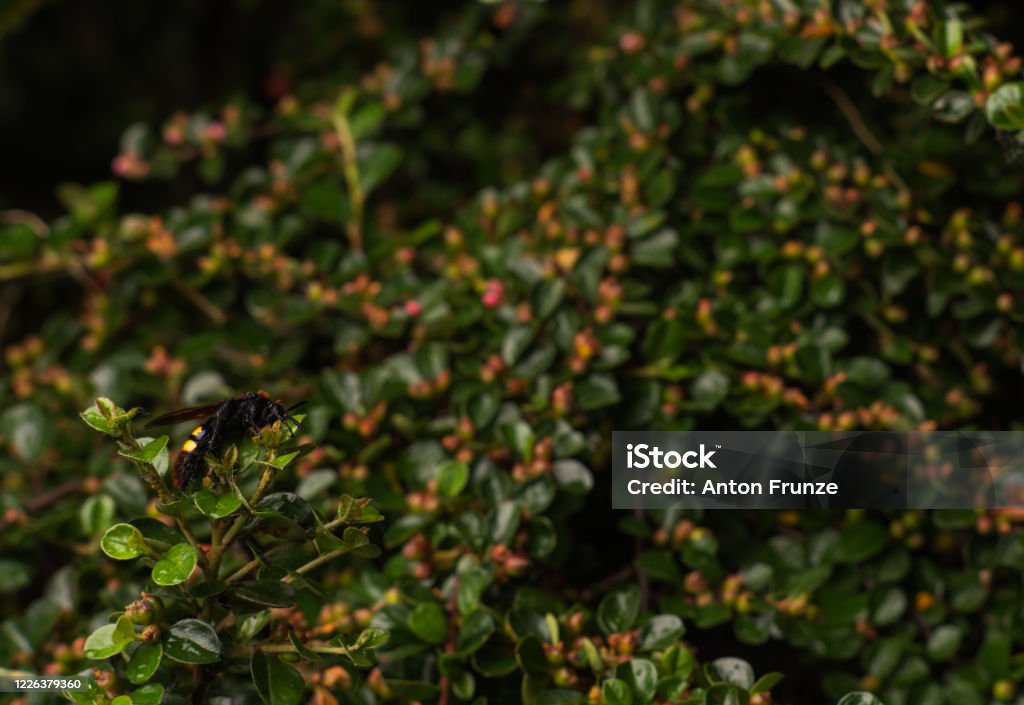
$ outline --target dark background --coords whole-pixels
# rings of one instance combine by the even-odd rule
[[[429,37],[444,23],[456,21],[463,2],[375,3],[364,0],[292,3],[280,0],[240,0],[213,3],[188,0],[153,5],[125,0],[102,0],[86,3],[18,1],[0,9],[0,153],[8,167],[0,177],[0,208],[23,208],[49,219],[64,212],[54,188],[64,182],[91,183],[112,178],[110,165],[126,127],[139,122],[157,128],[176,111],[216,110],[235,97],[270,109],[282,94],[300,89],[306,80],[356,81],[384,58],[397,37]],[[471,114],[434,116],[456,130],[460,120],[478,122],[494,118],[494,127],[501,131],[500,98],[537,95],[536,84],[553,76],[552,61],[565,60],[548,46],[529,52],[529,63],[493,68],[487,84],[474,93]],[[167,206],[167,187],[134,182],[122,185],[121,202],[128,211]],[[170,188],[185,196],[199,185],[180,182]],[[563,140],[555,135],[550,146],[561,148]],[[523,145],[511,150],[524,161]],[[476,176],[496,179],[499,173]]]
[[[0,208],[23,208],[50,218],[62,212],[54,187],[63,182],[89,183],[111,178],[110,163],[124,129],[135,122],[158,126],[176,110],[215,109],[232,97],[243,96],[252,102],[273,105],[273,93],[290,86],[290,79],[327,67],[349,66],[354,76],[372,67],[383,55],[389,39],[352,32],[354,24],[374,17],[380,31],[417,36],[430,34],[458,2],[372,4],[358,0],[290,3],[283,0],[235,0],[231,2],[180,0],[157,5],[126,0],[96,0],[92,2],[13,0],[0,4],[0,154],[6,167],[0,174]],[[970,3],[986,15],[999,36],[1020,45],[1024,36],[1024,4],[1002,0],[988,0]],[[506,97],[510,81],[522,86],[552,68],[539,53],[535,65],[510,67],[495,83]],[[165,204],[164,192],[147,194],[147,186],[132,185],[122,192],[128,209]],[[478,108],[486,112],[488,101],[482,100]]]

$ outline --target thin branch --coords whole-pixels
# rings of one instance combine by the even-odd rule
[[[351,546],[346,545],[323,554],[301,566],[294,572],[301,575],[352,550]],[[289,574],[282,579],[282,582],[289,583],[292,581],[293,575]]]
[[[457,638],[456,616],[457,612],[457,599],[459,591],[459,577],[455,574],[453,581],[447,607],[448,614],[447,635],[445,650],[446,654],[454,654],[456,650]],[[441,675],[439,681],[439,685],[441,689],[438,705],[448,705],[450,697],[450,679],[445,675]]]
[[[176,279],[173,284],[175,290],[184,296],[213,322],[218,325],[224,325],[227,320],[226,314],[215,304],[194,287],[181,280]]]
[[[855,134],[858,138],[872,154],[878,155],[884,151],[884,147],[867,126],[863,118],[853,102],[839,86],[831,81],[827,80],[822,82],[822,87],[846,118]]]
[[[225,579],[225,584],[231,584],[241,579],[261,565],[262,561],[258,558],[253,558]],[[291,544],[281,544],[272,548],[265,552],[264,556],[268,558],[284,551],[293,549],[295,547]],[[340,517],[323,525],[323,529],[330,531],[344,523],[347,517]],[[313,543],[312,539],[309,543]]]
[[[298,653],[298,651],[292,644],[276,644],[253,647],[253,650],[258,650],[267,653]],[[327,646],[315,646],[305,645],[306,648],[314,652],[328,654],[350,656],[350,649],[345,646],[339,646],[335,647]]]
[[[82,487],[82,481],[78,478],[73,478],[44,493],[40,494],[26,502],[25,508],[30,513],[34,513],[67,496],[77,493]]]
[[[10,319],[11,315],[23,293],[24,287],[17,285],[12,285],[3,288],[2,293],[0,293],[0,342],[3,341],[7,324]]]
[[[50,232],[50,227],[44,220],[34,213],[25,210],[17,209],[11,209],[0,212],[0,223],[5,224],[20,224],[25,225],[34,231],[37,237],[41,239],[47,238]]]
[[[251,515],[250,511],[246,510],[239,515],[227,530],[220,536],[216,542],[212,542],[208,556],[210,572],[215,580],[219,569],[221,560],[226,549],[230,547],[248,519]],[[276,474],[278,468],[268,465],[261,476],[257,487],[252,496],[246,503],[247,507],[253,507],[257,505],[271,485]]]
[[[353,100],[354,94],[350,91],[345,91],[339,99],[333,111],[332,120],[341,150],[344,173],[348,189],[351,209],[350,219],[347,230],[351,247],[358,252],[363,251],[363,227],[364,195],[360,182],[355,142],[347,115],[349,107]]]
[[[634,563],[636,570],[637,582],[641,595],[641,611],[646,611],[650,600],[650,589],[648,576],[640,567],[639,560],[643,550],[643,541],[638,535],[634,541]],[[643,510],[637,507],[634,511],[634,516],[641,521],[643,520]]]

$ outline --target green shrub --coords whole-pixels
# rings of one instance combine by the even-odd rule
[[[2,531],[0,661],[39,674],[97,670],[87,702],[264,701],[599,704],[828,702],[904,704],[1013,702],[1024,673],[1023,548],[1019,511],[859,512],[612,512],[607,498],[612,430],[713,428],[841,429],[1020,428],[1014,389],[1021,370],[1024,252],[1018,133],[1024,126],[1019,59],[961,8],[917,2],[685,2],[626,7],[530,3],[468,4],[427,40],[400,31],[402,14],[368,4],[339,37],[380,40],[390,57],[364,76],[344,64],[314,63],[270,111],[242,101],[128,130],[112,169],[124,182],[62,188],[68,214],[49,222],[7,217],[0,240],[0,277],[22,301],[4,357]],[[160,412],[261,387],[290,402],[309,399],[301,438],[271,428],[212,459],[216,482],[182,495],[167,484],[168,438],[140,438],[132,426],[140,406]],[[122,212],[117,198],[137,180],[187,185],[198,178],[208,185],[148,214]],[[499,82],[533,60],[551,72],[504,97]],[[322,57],[334,38],[307,48]]]

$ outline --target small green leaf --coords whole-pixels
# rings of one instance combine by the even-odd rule
[[[939,35],[939,47],[945,57],[948,59],[958,55],[963,50],[963,24],[961,20],[953,18],[941,23],[936,29]]]
[[[504,426],[503,430],[510,445],[517,455],[521,459],[528,463],[532,461],[534,445],[534,434],[530,426],[525,422],[520,420]]]
[[[717,370],[709,369],[701,373],[694,382],[692,390],[693,400],[703,405],[712,406],[719,404],[727,397],[730,385],[729,378],[723,373]]]
[[[838,701],[837,705],[885,705],[872,693],[859,691],[849,693],[844,696]]]
[[[926,648],[929,659],[935,662],[944,662],[948,660],[955,654],[959,647],[963,636],[963,629],[955,625],[948,624],[937,626],[928,639]]]
[[[654,663],[646,659],[635,658],[620,664],[615,668],[615,677],[625,682],[630,688],[634,695],[634,702],[638,705],[643,705],[652,700],[656,691],[657,683],[657,670]]]
[[[501,502],[496,509],[494,517],[491,535],[492,542],[498,544],[508,544],[520,525],[522,514],[520,505],[516,502],[510,500]]]
[[[84,646],[84,652],[87,658],[94,659],[105,659],[122,652],[135,638],[134,626],[126,616],[122,615],[115,624],[107,624],[94,631],[88,638]]]
[[[633,701],[633,694],[631,688],[625,681],[616,678],[612,678],[605,681],[602,685],[602,701],[608,705],[632,705]]]
[[[685,628],[682,619],[675,615],[664,614],[655,616],[641,628],[638,636],[637,645],[640,650],[648,651],[666,648],[682,637],[685,632]]]
[[[410,538],[424,529],[433,522],[433,516],[422,513],[416,514],[405,514],[390,524],[384,534],[384,542],[387,547],[392,548],[404,543]]]
[[[907,605],[907,600],[905,592],[901,588],[895,587],[890,587],[883,595],[874,610],[871,621],[876,625],[883,626],[896,622],[905,612]]]
[[[547,677],[549,666],[540,640],[535,635],[527,635],[517,641],[515,652],[516,660],[523,672],[529,676],[542,678]]]
[[[448,461],[439,466],[437,472],[437,480],[438,490],[442,496],[449,497],[454,497],[460,494],[468,482],[469,478],[469,471],[466,465],[462,463],[454,461]]]
[[[487,428],[495,418],[501,402],[501,394],[495,389],[485,389],[471,397],[467,406],[467,413],[474,426],[478,429]]]
[[[124,457],[145,463],[151,463],[167,445],[169,438],[165,435],[158,438],[150,440],[139,448],[128,450],[120,450],[119,454]]]
[[[191,664],[206,664],[218,662],[221,657],[221,643],[216,633],[211,625],[198,619],[188,618],[180,621],[171,626],[167,632],[164,642],[164,652],[166,656],[176,661]]]
[[[468,656],[482,647],[490,637],[495,628],[494,620],[488,612],[479,608],[464,618],[462,625],[458,632],[456,643],[456,655],[461,656]]]
[[[503,359],[507,365],[514,365],[522,355],[533,340],[536,334],[536,329],[531,325],[518,325],[509,329],[504,338],[501,351]]]
[[[133,653],[125,667],[125,672],[132,683],[143,683],[149,680],[158,668],[163,654],[163,649],[161,643],[144,643]]]
[[[988,677],[992,680],[1007,678],[1010,674],[1012,653],[1012,643],[1010,638],[1004,633],[996,631],[990,631],[978,653],[978,661],[987,673]]]
[[[442,608],[436,602],[422,602],[412,611],[407,619],[407,625],[414,634],[424,641],[435,644],[440,643],[445,639],[447,628],[447,622]]]
[[[81,419],[89,426],[95,430],[109,435],[113,434],[113,426],[108,420],[100,411],[95,404],[79,414]]]
[[[577,406],[580,410],[589,411],[613,405],[619,402],[621,398],[617,383],[612,376],[605,374],[594,374],[579,382],[574,389],[574,398]]]
[[[665,268],[672,267],[675,263],[674,253],[679,244],[679,236],[676,230],[669,228],[664,228],[644,237],[632,240],[630,244],[630,252],[633,262],[639,265],[650,267]]]
[[[359,163],[359,180],[361,188],[364,194],[368,194],[375,188],[386,180],[401,163],[403,156],[403,151],[396,145],[388,143],[376,144],[372,149],[360,154]]]
[[[783,673],[773,672],[764,675],[756,681],[750,689],[750,694],[753,695],[760,693],[767,693],[779,683],[784,677]]]
[[[292,628],[288,628],[288,634],[289,640],[292,645],[300,657],[308,661],[315,663],[322,663],[324,659],[320,654],[310,648],[301,640],[296,632]]]
[[[846,296],[845,285],[842,279],[835,274],[831,273],[825,276],[813,279],[810,285],[810,294],[813,302],[824,308],[832,308],[842,303]]]
[[[388,631],[383,629],[372,627],[364,628],[350,648],[359,650],[364,649],[368,650],[377,648],[387,642],[390,636]]]
[[[541,692],[535,699],[535,705],[579,705],[587,702],[586,695],[577,690],[573,690],[565,688],[556,688]]]
[[[234,594],[240,599],[262,606],[279,608],[292,606],[295,602],[295,588],[291,585],[271,578],[243,582],[236,590]]]
[[[460,614],[466,615],[474,611],[480,603],[482,592],[491,583],[492,577],[491,572],[479,567],[472,567],[460,573],[457,598],[457,606]]]
[[[369,544],[369,539],[365,531],[354,527],[346,527],[343,533],[342,540],[352,548],[354,549]]]
[[[911,84],[911,96],[914,101],[922,105],[930,105],[941,95],[950,88],[949,82],[928,74],[917,77]]]
[[[138,688],[130,694],[132,705],[160,705],[163,701],[165,690],[164,685],[157,683],[151,683]]]
[[[271,462],[272,465],[280,469],[284,468],[303,451],[295,451],[290,453],[279,455]]]
[[[985,106],[985,114],[991,124],[998,129],[1010,131],[1024,129],[1024,83],[1015,82],[1002,85],[987,98]]]
[[[746,690],[751,688],[755,681],[753,668],[744,660],[737,658],[728,657],[717,659],[711,662],[708,667],[709,677],[718,682],[723,682]]]
[[[277,656],[268,655],[258,650],[252,654],[250,666],[253,682],[263,701],[269,705],[297,705],[302,699],[306,689],[306,683],[303,677],[296,669],[280,660]]]
[[[629,584],[621,587],[605,596],[599,604],[597,612],[597,622],[601,629],[607,634],[623,632],[631,628],[639,613],[641,598],[640,589],[635,585]]]
[[[32,572],[29,566],[23,562],[5,559],[0,559],[0,593],[9,593],[19,590],[30,582],[32,577]]]
[[[117,560],[127,560],[135,558],[146,553],[146,544],[142,533],[135,527],[129,524],[119,523],[109,528],[104,534],[100,542],[100,547],[108,556]]]
[[[587,494],[593,487],[593,476],[590,470],[579,461],[572,459],[563,459],[555,462],[552,467],[552,473],[559,486],[567,492],[574,494]]]
[[[239,509],[242,505],[241,498],[232,492],[216,493],[209,489],[204,488],[193,495],[192,500],[198,510],[204,515],[211,518],[221,518],[229,516]]]
[[[937,527],[944,529],[960,529],[972,526],[974,525],[977,517],[975,511],[971,509],[937,509],[933,514],[933,520]]]
[[[879,553],[885,546],[889,539],[889,534],[882,526],[874,522],[865,521],[846,528],[842,533],[835,547],[835,560],[844,563],[859,563]]]
[[[561,277],[542,281],[537,287],[534,297],[534,310],[535,314],[539,320],[545,319],[557,309],[563,298],[565,290],[565,282]]]
[[[6,409],[0,417],[0,434],[5,437],[16,455],[29,462],[36,462],[49,445],[52,432],[52,420],[39,407],[28,403],[21,403]]]
[[[360,523],[372,523],[382,521],[384,518],[380,513],[373,505],[354,498],[346,494],[341,497],[337,512],[338,518],[344,519],[349,523],[357,524]]]
[[[180,584],[189,578],[197,564],[197,554],[194,548],[187,543],[179,543],[169,549],[159,561],[152,568],[152,579],[156,584],[167,586]]]
[[[725,683],[716,683],[707,690],[704,703],[707,705],[743,705],[747,700],[747,695],[745,691],[737,686]]]
[[[94,536],[109,525],[113,518],[116,508],[113,498],[105,494],[99,494],[88,497],[82,504],[79,510],[79,520],[83,534],[87,536]]]
[[[974,109],[974,105],[972,95],[965,91],[951,90],[944,93],[933,102],[932,107],[936,117],[944,122],[955,123],[962,122]]]

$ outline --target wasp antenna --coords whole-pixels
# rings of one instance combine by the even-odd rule
[[[302,400],[297,402],[291,406],[286,409],[290,412],[306,404],[307,404],[308,400]]]
[[[287,424],[289,423],[294,424],[296,428],[289,427],[292,437],[297,433],[297,429],[306,430],[304,426],[296,419],[289,415],[284,418],[284,422]]]

